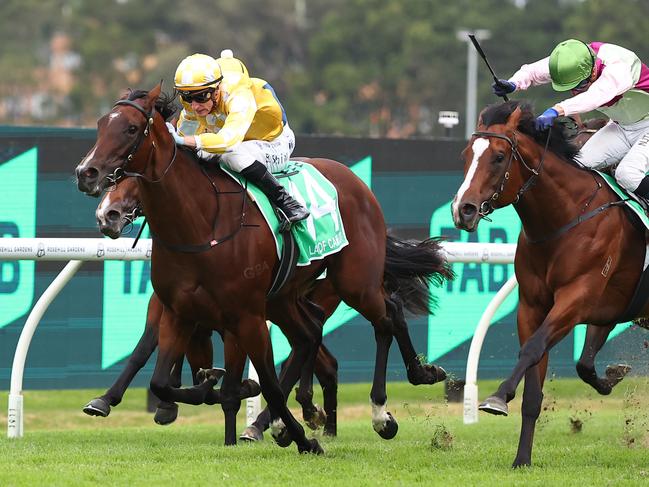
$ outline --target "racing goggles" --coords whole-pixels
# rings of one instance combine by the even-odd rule
[[[211,100],[212,95],[214,91],[214,88],[209,88],[204,90],[198,91],[179,91],[180,97],[187,103],[197,102],[198,103],[205,103]]]
[[[591,83],[590,75],[589,77],[583,80],[577,85],[572,89],[575,91],[583,91],[587,89]]]

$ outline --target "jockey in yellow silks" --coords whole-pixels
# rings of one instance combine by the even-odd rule
[[[295,146],[295,136],[288,124],[286,114],[272,87],[264,80],[250,77],[244,64],[233,56],[231,50],[224,50],[218,60],[203,54],[195,54],[184,58],[176,70],[174,82],[183,106],[176,128],[168,123],[169,130],[178,145],[195,148],[202,159],[218,158],[221,164],[236,172],[240,173],[264,192],[272,203],[293,223],[308,218],[309,211],[291,197],[272,174],[284,168]]]

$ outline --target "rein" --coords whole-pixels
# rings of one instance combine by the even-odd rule
[[[245,224],[245,217],[246,214],[245,209],[248,198],[247,187],[248,183],[247,179],[241,190],[233,191],[220,191],[213,180],[209,176],[203,165],[199,165],[202,172],[210,183],[217,197],[224,194],[242,194],[241,211],[239,225],[232,233],[220,238],[216,238],[216,233],[218,221],[218,212],[214,219],[212,230],[212,238],[207,242],[203,244],[173,244],[166,242],[156,235],[150,229],[150,234],[153,239],[169,250],[182,253],[191,253],[189,254],[200,253],[209,250],[216,246],[233,238],[245,227],[257,227],[260,225],[254,224]]]

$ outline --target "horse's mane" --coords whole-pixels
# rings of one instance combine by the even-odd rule
[[[505,124],[516,108],[520,108],[522,113],[517,128],[520,132],[532,137],[535,141],[543,147],[545,147],[548,137],[548,130],[540,131],[535,128],[535,116],[533,110],[532,105],[526,102],[516,101],[512,100],[507,102],[494,104],[489,106],[484,109],[480,116],[482,122],[485,126],[489,126],[499,124]],[[579,149],[567,135],[560,124],[554,124],[551,128],[550,139],[548,149],[562,159],[578,167],[582,167],[576,159]]]
[[[164,92],[161,92],[155,104],[155,108],[165,120],[169,120],[176,112],[177,108],[174,104],[175,97]],[[141,98],[143,98],[148,95],[148,91],[135,89],[137,90],[129,90],[127,99],[131,101]]]

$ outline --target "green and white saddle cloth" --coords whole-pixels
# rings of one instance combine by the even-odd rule
[[[630,208],[640,219],[647,230],[649,230],[649,218],[646,213],[644,207],[638,202],[633,194],[628,192],[620,186],[612,176],[606,173],[598,171],[595,171],[604,179],[609,186],[620,198],[626,202],[626,206]]]
[[[636,214],[648,232],[649,230],[649,218],[647,215],[645,208],[636,198],[634,194],[628,192],[619,185],[613,176],[603,172],[595,171],[601,176],[612,190],[619,196],[621,200],[625,201],[627,207]],[[645,253],[645,259],[643,269],[646,269],[649,265],[649,244]]]
[[[338,204],[337,190],[316,168],[307,163],[299,161],[289,161],[284,170],[274,175],[293,197],[310,211],[310,217],[293,225],[291,230],[299,250],[297,266],[307,266],[313,261],[322,259],[339,251],[348,244]],[[278,256],[281,256],[284,241],[279,231],[280,221],[268,199],[260,189],[248,182],[248,192],[259,207],[275,238]],[[245,186],[245,179],[239,174],[221,166],[224,171],[243,186]]]

